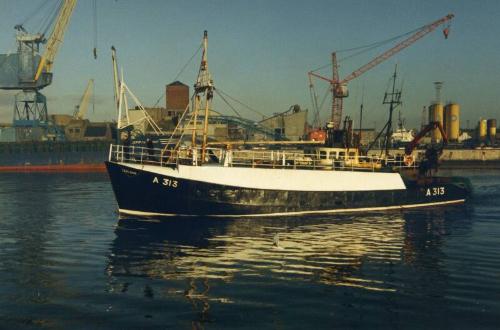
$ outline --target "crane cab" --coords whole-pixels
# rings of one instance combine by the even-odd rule
[[[342,84],[338,84],[334,89],[334,96],[338,98],[344,98],[349,96],[349,91],[346,83]]]

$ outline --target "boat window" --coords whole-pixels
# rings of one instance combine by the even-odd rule
[[[350,159],[354,159],[356,155],[356,153],[354,152],[349,152],[349,157]]]
[[[336,158],[336,153],[335,151],[331,151],[330,153],[329,151],[329,159],[334,160],[332,159]]]
[[[326,151],[320,151],[320,159],[327,159],[327,155]]]
[[[345,152],[339,152],[339,158],[341,159],[345,159],[345,154],[346,156]]]

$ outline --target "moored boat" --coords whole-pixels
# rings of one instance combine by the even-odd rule
[[[348,135],[330,124],[324,146],[314,141],[278,142],[264,150],[246,149],[233,143],[220,144],[216,147],[208,141],[208,119],[215,89],[208,68],[207,55],[207,34],[205,30],[201,65],[195,87],[191,111],[187,108],[170,138],[162,148],[155,149],[151,141],[146,146],[112,145],[106,165],[117,201],[120,213],[138,216],[196,216],[229,217],[273,216],[354,212],[411,208],[464,203],[470,194],[470,184],[466,178],[436,176],[437,154],[430,150],[423,160],[414,157],[412,147],[402,158],[391,158],[387,153],[382,156],[362,156],[357,148],[349,147]],[[115,92],[119,116],[117,129],[126,130],[131,124],[121,110],[127,103],[125,95],[126,86],[123,81],[117,81],[117,67],[114,61],[115,83]],[[344,141],[342,146],[335,145],[335,140]],[[156,127],[150,117],[146,118],[151,126]]]
[[[109,148],[111,141],[34,141],[12,142],[0,142],[0,172],[106,172],[104,162],[107,158]]]
[[[348,150],[345,156],[338,156],[330,161],[330,165],[316,154],[305,154],[298,152],[274,151],[244,151],[221,149],[208,149],[206,159],[202,162],[200,149],[184,149],[173,151],[136,147],[130,150],[123,146],[113,145],[110,150],[110,157],[106,164],[118,204],[120,213],[142,216],[209,216],[220,217],[273,216],[387,210],[464,203],[470,192],[470,185],[467,179],[455,177],[421,176],[417,174],[419,162],[407,165],[401,160],[388,161],[375,157],[349,156]],[[339,154],[339,148],[332,148],[332,153]]]

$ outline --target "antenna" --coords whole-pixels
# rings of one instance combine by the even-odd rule
[[[385,156],[389,156],[389,148],[391,143],[392,129],[392,120],[393,112],[396,108],[402,104],[401,99],[401,89],[396,89],[397,69],[397,63],[395,66],[394,72],[391,78],[392,84],[391,92],[386,92],[384,96],[383,104],[389,104],[389,116],[388,120],[382,129],[368,148],[367,152],[369,151],[382,135],[385,129],[384,142],[384,148]]]
[[[441,102],[441,90],[444,83],[445,82],[440,81],[436,81],[435,83],[434,81],[436,97],[435,102],[436,104],[440,104]]]

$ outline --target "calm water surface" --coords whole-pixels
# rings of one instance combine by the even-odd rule
[[[475,190],[474,200],[467,206],[414,211],[341,216],[223,220],[191,219],[119,219],[110,185],[105,174],[0,174],[0,328],[11,329],[283,329],[379,328],[464,329],[500,329],[500,171],[461,171],[454,174],[470,176]]]

